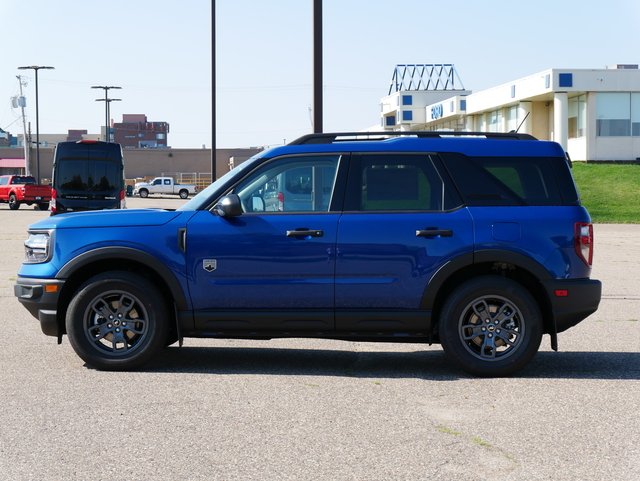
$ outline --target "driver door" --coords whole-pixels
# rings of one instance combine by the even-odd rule
[[[198,211],[187,225],[187,248],[189,288],[194,308],[196,329],[222,332],[255,330],[334,330],[334,285],[335,249],[339,212],[331,207],[338,204],[335,186],[340,164],[340,155],[306,157],[292,157],[276,159],[247,175],[232,191],[242,200],[243,214],[236,217],[220,217],[209,211]]]

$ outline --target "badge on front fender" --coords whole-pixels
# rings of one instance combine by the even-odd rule
[[[217,268],[217,261],[214,259],[204,259],[203,262],[203,267],[207,272],[211,272]]]

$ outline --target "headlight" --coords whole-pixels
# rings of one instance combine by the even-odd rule
[[[43,263],[48,261],[51,256],[51,240],[52,232],[48,231],[42,231],[38,232],[29,232],[29,238],[24,242],[25,250],[25,263]]]

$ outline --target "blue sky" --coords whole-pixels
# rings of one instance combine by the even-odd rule
[[[448,2],[425,0],[324,0],[324,131],[353,131],[379,124],[380,99],[387,94],[395,64],[454,63],[464,87],[475,92],[552,68],[599,68],[618,63],[640,63],[640,3],[636,0],[612,0],[608,2],[539,0],[535,2],[493,0]],[[120,122],[123,114],[146,114],[149,120],[170,122],[169,145],[181,148],[211,146],[211,89],[210,0],[195,0],[143,2],[139,0],[97,2],[81,0],[1,0],[3,61],[0,73],[0,127],[16,135],[22,131],[17,110],[11,109],[10,98],[19,92],[17,75],[27,75],[27,114],[35,131],[35,98],[33,71],[18,71],[17,66],[48,65],[56,69],[39,73],[40,134],[64,133],[69,129],[84,129],[97,134],[104,120],[103,90],[91,90],[91,85],[113,85],[123,87],[109,95],[123,100],[111,103],[112,118]],[[312,105],[312,0],[216,0],[217,147],[275,146],[312,131],[310,109]]]

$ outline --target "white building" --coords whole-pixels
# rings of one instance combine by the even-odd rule
[[[381,127],[388,130],[441,130],[507,132],[519,129],[519,133],[528,133],[539,139],[557,141],[567,150],[572,160],[605,161],[635,161],[640,159],[640,71],[637,65],[617,65],[603,69],[551,69],[477,93],[464,90],[452,65],[398,65],[388,96],[382,99]]]

